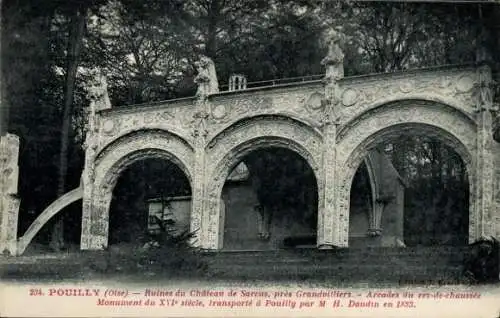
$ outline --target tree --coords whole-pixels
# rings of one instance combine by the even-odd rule
[[[69,27],[67,51],[65,71],[64,100],[60,145],[58,182],[57,195],[62,196],[66,191],[66,181],[68,169],[68,149],[71,119],[72,115],[75,84],[77,70],[85,26],[86,17],[88,8],[88,3],[82,3],[78,2],[75,6],[70,8],[70,12],[68,22]],[[57,251],[64,246],[64,221],[60,216],[54,227],[51,242],[51,247]]]
[[[473,60],[475,51],[472,45],[476,36],[475,27],[476,19],[476,12],[470,12],[471,5],[465,6],[444,4],[400,3],[376,3],[352,2],[347,5],[326,5],[323,11],[325,22],[331,27],[341,27],[347,38],[346,51],[358,56],[355,63],[348,63],[346,73],[351,74],[375,72],[385,72],[444,64],[451,64],[469,62]],[[339,16],[340,9],[343,13]]]
[[[187,62],[182,58],[182,49],[179,45],[182,41],[171,25],[169,17],[158,15],[145,17],[134,13],[138,10],[129,10],[123,3],[116,1],[111,1],[99,11],[89,26],[89,37],[85,46],[90,55],[84,63],[90,67],[97,65],[102,67],[109,79],[111,96],[114,104],[122,105],[142,103],[148,101],[167,99],[175,97],[174,86],[178,82]]]

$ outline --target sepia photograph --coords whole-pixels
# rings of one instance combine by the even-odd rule
[[[471,317],[500,318],[500,1],[247,0],[1,0],[0,37],[0,317]]]

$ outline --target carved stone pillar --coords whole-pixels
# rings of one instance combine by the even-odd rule
[[[89,249],[93,250],[105,248],[108,243],[108,227],[105,209],[110,207],[101,207],[96,201],[94,178],[95,168],[95,161],[99,144],[100,135],[99,126],[100,117],[98,111],[112,108],[108,94],[106,77],[98,69],[93,71],[93,77],[91,81],[87,92],[90,102],[88,114],[86,138],[84,143],[85,153],[84,167],[80,182],[83,190],[82,207],[82,216],[81,249],[85,250]]]
[[[205,109],[205,99],[201,98],[198,102],[198,110],[193,117],[193,135],[195,138],[195,153],[194,166],[192,178],[192,208],[190,222],[190,229],[194,236],[191,242],[191,245],[203,248],[207,248],[208,243],[205,235],[207,223],[203,218],[205,209],[204,209],[206,200],[205,197],[205,140],[207,133],[206,126],[206,122],[208,115]]]
[[[474,234],[469,239],[470,243],[476,240],[481,236],[496,236],[495,212],[493,204],[495,159],[493,151],[493,145],[494,141],[491,133],[493,125],[493,95],[493,82],[490,68],[485,62],[478,67],[478,77],[479,83],[478,90],[478,98],[476,107],[478,124],[477,129],[477,155],[476,160],[477,166],[475,180],[477,181],[476,194],[476,219],[470,221],[470,232]]]
[[[89,127],[87,131],[86,139],[84,144],[85,154],[84,168],[82,172],[80,183],[83,190],[82,205],[82,224],[81,245],[81,249],[87,250],[88,249],[100,249],[103,248],[95,245],[95,235],[91,233],[91,229],[92,223],[96,221],[95,216],[96,204],[95,206],[94,185],[95,161],[98,137],[98,130],[95,128],[98,121],[98,117],[94,111],[92,110],[89,116]]]
[[[344,243],[342,239],[340,224],[341,224],[340,219],[342,216],[338,212],[336,200],[336,151],[335,147],[336,133],[336,125],[331,123],[324,126],[324,152],[323,156],[324,172],[324,193],[323,206],[320,207],[320,214],[318,219],[319,223],[317,244],[319,248],[331,248],[335,246],[347,246],[347,239]]]
[[[194,170],[192,178],[192,196],[191,229],[195,234],[191,244],[206,249],[215,249],[220,248],[219,233],[211,233],[211,224],[218,222],[220,215],[217,215],[212,207],[215,204],[207,198],[206,187],[208,181],[206,174],[205,153],[206,139],[208,132],[208,120],[211,113],[210,104],[208,97],[219,92],[217,75],[214,62],[209,58],[205,56],[201,56],[200,60],[195,63],[198,73],[194,80],[198,84],[196,110],[192,120],[193,131],[193,135],[195,139],[195,155]]]
[[[324,194],[323,205],[320,209],[317,246],[320,248],[346,247],[348,243],[348,224],[346,215],[341,215],[337,205],[336,155],[337,113],[337,108],[340,100],[338,80],[344,76],[343,61],[344,55],[339,45],[340,37],[336,32],[332,34],[328,55],[323,59],[322,64],[326,66],[324,111],[323,118],[324,148],[323,160],[324,170]],[[347,223],[347,227],[343,226]]]
[[[0,253],[6,253],[13,255],[17,255],[17,242],[18,216],[20,201],[17,196],[18,186],[18,164],[19,142],[19,137],[11,134],[6,134],[0,138],[0,171],[1,175],[0,180]]]

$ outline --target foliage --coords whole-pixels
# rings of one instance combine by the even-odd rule
[[[455,151],[436,139],[426,136],[413,136],[404,135],[385,143],[386,154],[391,158],[393,163],[400,174],[407,183],[407,187],[405,191],[405,222],[406,226],[405,239],[408,244],[434,245],[439,244],[456,244],[463,245],[467,243],[469,202],[469,189],[468,176],[464,162]]]
[[[194,238],[194,233],[187,231],[183,231],[180,233],[174,233],[168,230],[163,220],[157,220],[161,230],[158,234],[152,235],[145,241],[139,241],[140,244],[146,243],[142,248],[134,244],[128,248],[121,244],[116,248],[111,247],[104,251],[96,253],[93,257],[88,259],[87,266],[92,270],[109,274],[120,272],[130,273],[155,274],[169,275],[177,277],[193,277],[193,275],[203,275],[207,273],[207,267],[202,254],[199,249],[193,247],[188,243]],[[153,242],[158,244],[149,244]]]

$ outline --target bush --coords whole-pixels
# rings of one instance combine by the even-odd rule
[[[200,252],[197,248],[191,246],[190,242],[196,234],[187,230],[179,233],[175,233],[171,231],[164,221],[158,220],[160,227],[160,232],[156,234],[149,234],[146,242],[140,242],[141,245],[134,245],[127,249],[122,247],[116,248],[108,248],[102,251],[92,253],[88,259],[88,266],[93,270],[103,273],[123,272],[132,274],[135,273],[151,273],[155,274],[159,273],[178,276],[184,276],[203,275],[206,271],[207,267]]]

